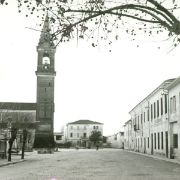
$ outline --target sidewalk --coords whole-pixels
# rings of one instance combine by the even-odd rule
[[[26,161],[29,157],[30,156],[34,155],[32,154],[37,154],[37,152],[33,151],[35,152],[25,152],[25,157],[24,158],[26,159],[21,159],[21,154],[13,155],[12,154],[11,160],[9,163],[7,159],[0,159],[0,167],[7,166],[9,165],[18,163]]]
[[[162,157],[155,155],[146,154],[138,152],[127,150],[125,148],[124,152],[125,151],[136,154],[144,156],[149,157],[160,160],[163,160],[164,161],[173,163],[178,164],[180,165],[180,161],[176,159],[171,159],[164,157]]]
[[[11,160],[9,163],[7,159],[0,159],[0,167],[7,166],[13,164],[14,164],[25,161],[27,159],[21,159],[21,156],[19,155],[12,155]]]

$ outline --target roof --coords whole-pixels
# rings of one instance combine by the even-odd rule
[[[130,124],[132,120],[131,119],[127,121],[124,123],[124,126],[128,124],[129,122]]]
[[[0,109],[15,110],[36,110],[36,103],[28,103],[14,102],[0,102]]]
[[[97,121],[85,120],[80,120],[73,122],[67,124],[102,124],[104,123],[95,122]]]
[[[165,88],[168,90],[169,90],[173,88],[180,83],[180,77],[177,78],[170,84]]]
[[[165,89],[173,82],[178,78],[174,78],[166,80],[162,83],[153,91],[141,101],[132,109],[131,110],[129,113],[133,111],[136,107],[144,101],[148,99],[153,95],[159,90],[161,89]]]

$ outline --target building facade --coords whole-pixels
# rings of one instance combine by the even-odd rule
[[[180,122],[180,77],[175,79],[170,79],[165,81],[133,108],[130,112],[131,120],[127,121],[124,126],[125,136],[125,149],[131,150],[139,152],[153,155],[162,156],[168,158],[174,158],[179,159],[180,155],[180,147],[177,145],[180,143],[179,138],[180,132],[179,128]]]
[[[93,130],[94,131],[100,131],[103,137],[103,124],[98,122],[87,120],[79,120],[74,122],[69,123],[66,125],[65,134],[65,139],[67,142],[71,142],[73,146],[77,146],[88,147],[90,146],[89,138]]]
[[[1,102],[0,105],[0,156],[3,157],[7,157],[7,153],[9,146],[8,140],[9,140],[11,136],[11,132],[12,128],[16,128],[17,129],[17,133],[16,138],[13,144],[13,147],[14,151],[20,151],[22,147],[23,139],[23,130],[26,129],[27,131],[27,138],[25,146],[25,150],[30,152],[33,148],[34,139],[35,135],[35,128],[31,126],[35,123],[36,119],[36,103],[19,103],[5,102]]]
[[[180,161],[180,77],[178,78],[166,88],[168,93],[169,105],[169,118],[168,116],[169,124],[169,150],[172,158],[179,159]]]
[[[126,122],[124,126],[124,149],[132,149],[131,145],[132,147],[132,121],[130,120]]]
[[[64,133],[65,132],[55,132],[54,135],[54,139],[57,145],[59,144],[63,144],[65,142]]]

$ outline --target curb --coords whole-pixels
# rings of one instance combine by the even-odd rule
[[[136,154],[143,156],[150,157],[151,158],[160,160],[168,162],[173,163],[180,165],[180,161],[175,160],[166,158],[160,157],[153,155],[155,156],[151,155],[142,153],[128,150],[123,150],[125,151]]]
[[[14,164],[15,164],[26,161],[25,159],[21,160],[12,162],[7,162],[3,164],[0,164],[0,167],[8,166]]]

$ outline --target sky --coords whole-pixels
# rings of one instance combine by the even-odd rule
[[[144,36],[140,40],[133,42],[123,34],[122,37],[111,45],[111,53],[108,47],[101,45],[94,49],[89,42],[82,41],[78,43],[74,41],[67,43],[60,44],[56,51],[55,59],[56,63],[55,69],[57,73],[55,80],[55,101],[54,128],[56,132],[61,131],[63,126],[70,122],[82,119],[86,119],[99,122],[104,123],[104,135],[112,135],[122,130],[124,123],[130,119],[129,111],[150,93],[166,79],[174,78],[180,76],[180,47],[176,47],[173,51],[169,52],[171,48],[172,43],[168,41],[160,41],[155,38],[150,40]],[[0,7],[0,50],[1,54],[0,61],[0,102],[36,102],[36,77],[35,73],[37,66],[37,56],[36,47],[39,40],[40,32],[27,29],[35,22],[18,13],[14,5],[9,4],[8,6]],[[159,45],[161,45],[161,49],[158,49]]]

